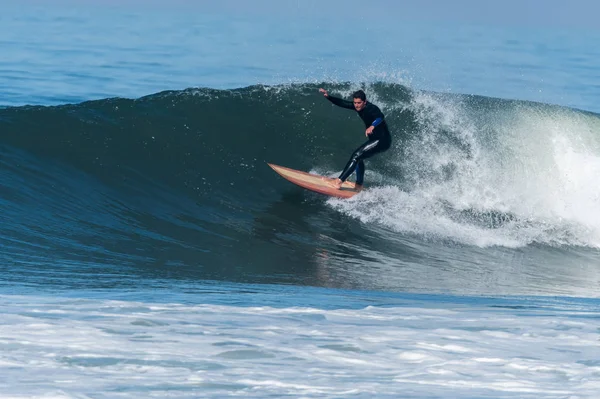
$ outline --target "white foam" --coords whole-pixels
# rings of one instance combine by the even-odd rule
[[[389,186],[372,188],[348,201],[330,200],[332,206],[366,223],[377,223],[399,232],[418,235],[427,238],[449,240],[482,247],[495,246],[520,247],[535,242],[553,245],[577,245],[600,247],[600,186],[596,182],[600,168],[600,121],[597,117],[564,109],[522,104],[512,107],[507,104],[488,115],[478,115],[486,122],[476,121],[472,110],[457,100],[427,93],[416,93],[410,108],[420,122],[421,130],[408,133],[408,138],[401,143],[403,156],[390,161],[402,174],[401,178],[388,177]],[[367,167],[367,180],[376,181],[370,171]]]
[[[238,396],[261,398],[267,396],[339,397],[343,393],[367,397],[401,396],[410,390],[412,397],[443,397],[447,396],[489,398],[560,398],[564,397],[595,398],[600,389],[599,316],[593,308],[561,310],[559,306],[533,306],[525,311],[427,301],[411,300],[410,306],[385,307],[370,306],[359,309],[276,308],[265,306],[248,308],[235,306],[162,304],[38,297],[0,296],[3,322],[0,326],[0,389],[4,398],[61,398],[113,397],[130,398],[165,396],[177,398]],[[305,315],[322,315],[315,319],[307,319]],[[134,323],[146,319],[149,323]]]

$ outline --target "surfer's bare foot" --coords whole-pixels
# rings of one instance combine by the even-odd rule
[[[362,184],[357,184],[353,182],[349,182],[347,183],[351,186],[349,187],[357,191],[358,191],[362,190],[363,186]]]
[[[339,179],[335,179],[330,182],[331,186],[339,190],[340,189],[341,189],[343,182]]]
[[[321,179],[331,187],[336,189],[340,189],[343,183],[339,178],[333,179],[324,177]]]
[[[344,187],[345,187],[358,191],[362,190],[363,186],[363,185],[355,183],[356,182],[353,182],[347,181],[343,183]]]

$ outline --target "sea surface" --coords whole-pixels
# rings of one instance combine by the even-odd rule
[[[180,1],[170,4],[32,2],[26,7],[10,1],[0,15],[0,398],[249,398],[597,398],[600,386],[600,146],[600,31],[589,28],[466,23],[404,19],[397,6],[373,19],[361,13],[320,13],[317,2],[294,3],[288,12],[191,5]],[[366,190],[349,200],[332,199],[297,188],[274,173],[267,162],[335,177],[364,137],[364,126],[354,112],[332,106],[318,91],[321,86],[346,99],[359,88],[383,111],[393,134],[392,149],[367,161]]]

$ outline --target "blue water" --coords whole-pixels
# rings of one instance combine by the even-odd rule
[[[293,8],[287,14],[216,12],[198,4],[170,8],[158,6],[141,9],[135,6],[107,7],[93,5],[55,8],[37,5],[24,10],[8,7],[1,20],[3,59],[1,72],[4,105],[35,104],[56,104],[117,96],[134,98],[159,91],[197,87],[232,88],[264,83],[383,80],[409,84],[416,88],[552,103],[599,112],[598,85],[595,72],[600,51],[595,44],[600,38],[600,31],[587,29],[516,26],[487,26],[474,24],[418,23],[404,20],[400,11],[376,19],[343,15],[339,19],[321,14],[314,4],[295,17]]]
[[[15,112],[0,115],[0,209],[4,210],[0,237],[0,398],[139,398],[139,397],[596,398],[600,389],[600,193],[594,183],[600,168],[600,30],[520,23],[517,25],[408,21],[396,6],[374,19],[353,12],[321,13],[315,1],[279,8],[239,9],[177,3],[172,5],[8,4],[0,16],[0,107],[17,107]],[[378,84],[400,85],[416,92],[408,106],[375,95],[389,115],[397,108],[413,111],[426,123],[417,142],[399,142],[409,149],[410,163],[394,160],[411,180],[412,191],[406,192],[407,183],[377,187],[355,201],[327,201],[292,191],[273,175],[273,185],[244,198],[233,188],[250,183],[237,174],[260,174],[254,165],[264,161],[261,147],[244,159],[226,157],[238,152],[225,137],[214,135],[223,165],[236,164],[235,176],[219,163],[219,180],[193,179],[197,170],[167,169],[180,161],[169,148],[186,146],[166,140],[171,126],[162,126],[151,133],[157,136],[136,136],[135,126],[145,123],[134,114],[132,125],[118,125],[129,103],[101,103],[64,112],[83,126],[120,127],[95,148],[74,146],[52,107],[38,114],[25,105],[59,106],[115,97],[135,99],[185,88],[237,89],[253,85],[277,85],[271,92],[293,84],[333,86],[348,81],[351,88],[366,87],[372,95]],[[427,144],[446,128],[481,152],[459,164],[460,154],[431,150]],[[503,113],[487,114],[487,103],[473,100],[470,105],[438,95],[462,94],[541,103],[540,107],[520,102]],[[175,105],[186,100],[187,91],[157,100],[146,122],[158,114],[173,112],[174,124],[196,122]],[[159,178],[162,170],[181,172],[197,197],[178,198]],[[234,121],[264,93],[215,114],[215,127]],[[460,178],[433,184],[419,168],[443,168],[450,160]],[[303,141],[289,145],[301,154],[318,146],[324,127],[302,133]],[[137,143],[171,142],[150,153],[151,168],[136,157]],[[494,228],[466,223],[465,216],[481,222],[480,209],[492,209],[484,218],[501,216],[509,222]],[[318,113],[318,94],[301,107],[300,126]],[[496,145],[477,147],[479,130],[492,124],[501,135],[486,138]],[[150,189],[132,184],[139,171],[133,165],[145,165]],[[32,135],[27,127],[44,117],[46,141]],[[130,166],[110,150],[110,143],[133,144],[117,148],[133,160]],[[217,102],[223,92],[189,94]],[[293,108],[295,100],[281,96],[282,109]],[[83,137],[92,134],[73,122],[71,128]],[[9,126],[23,126],[23,136],[18,138]],[[177,219],[177,229],[160,228]],[[380,171],[367,176],[385,181]],[[260,136],[261,126],[247,126]],[[190,209],[201,206],[200,217]]]

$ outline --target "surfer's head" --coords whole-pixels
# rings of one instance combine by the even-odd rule
[[[356,111],[361,111],[366,105],[366,96],[363,90],[359,90],[353,93],[353,103]]]

